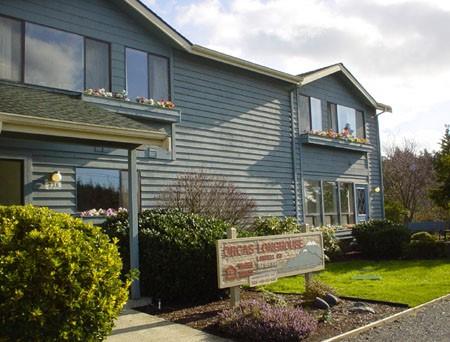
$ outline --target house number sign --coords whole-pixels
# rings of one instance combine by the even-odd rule
[[[324,269],[324,256],[322,234],[318,232],[246,238],[226,239],[218,240],[216,244],[217,252],[218,278],[219,289],[242,285],[255,286],[275,282],[278,278],[317,271]]]

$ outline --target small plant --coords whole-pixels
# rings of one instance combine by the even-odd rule
[[[120,277],[122,264],[117,248],[100,229],[71,216],[54,212],[46,208],[39,208],[31,206],[0,206],[0,341],[23,341],[89,341],[100,340],[107,336],[112,329],[113,321],[118,315],[127,299],[130,280],[122,281]]]
[[[284,298],[284,297],[278,294],[276,294],[265,289],[262,289],[262,293],[264,301],[269,304],[279,307],[287,307],[288,305],[287,301]]]
[[[175,209],[185,213],[191,213],[224,221],[235,226],[246,226],[249,221],[256,206],[255,202],[245,193],[240,190],[231,182],[222,177],[209,174],[203,171],[184,174],[178,176],[175,182],[171,185],[164,189],[159,198],[159,204],[162,208]]]
[[[299,225],[294,217],[286,217],[282,218],[274,216],[267,217],[258,217],[254,222],[249,230],[253,235],[260,236],[286,234],[299,233],[301,230]]]
[[[330,286],[318,280],[314,279],[310,282],[309,286],[306,286],[305,290],[304,297],[307,300],[313,300],[317,297],[321,298],[325,297],[327,293],[335,294],[335,290]]]
[[[279,307],[271,305],[263,301],[250,300],[248,301],[243,301],[237,308],[225,310],[219,313],[218,328],[227,335],[247,341],[298,341],[307,337],[317,328],[317,320],[300,308],[286,307]]]
[[[325,323],[331,323],[333,319],[331,310],[327,310],[327,311],[323,313],[319,319],[320,322]]]
[[[337,238],[336,237],[336,227],[330,226],[323,226],[316,228],[312,228],[311,231],[318,231],[322,232],[324,249],[325,257],[328,262],[335,257],[339,256],[342,252],[342,251]]]
[[[397,258],[401,256],[405,245],[410,241],[410,232],[404,225],[385,220],[372,220],[357,225],[353,228],[352,233],[356,240],[362,253],[368,258],[377,259],[384,259]]]

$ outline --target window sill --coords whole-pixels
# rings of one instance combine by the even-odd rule
[[[177,109],[162,108],[145,104],[141,104],[136,102],[120,100],[120,99],[102,97],[82,94],[81,97],[82,100],[90,103],[96,104],[107,110],[122,114],[137,116],[144,118],[153,119],[160,121],[171,123],[177,123],[181,121],[181,111]]]
[[[350,142],[343,139],[335,139],[316,135],[312,134],[306,133],[301,135],[300,134],[300,139],[301,143],[306,144],[315,145],[333,148],[345,149],[355,151],[366,152],[370,152],[374,149],[371,145],[362,143]]]

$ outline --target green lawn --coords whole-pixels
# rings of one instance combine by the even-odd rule
[[[331,286],[337,290],[337,295],[408,304],[410,306],[415,306],[446,294],[450,293],[450,260],[420,260],[370,261],[362,260],[360,261],[352,261],[329,263],[324,271],[314,275],[315,278]],[[266,289],[274,292],[293,293],[302,293],[304,289],[304,276],[299,276],[280,279],[278,282],[265,286]],[[355,280],[351,278],[356,275],[375,275],[380,276],[382,280]]]

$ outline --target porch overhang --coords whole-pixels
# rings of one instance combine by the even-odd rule
[[[52,136],[81,139],[122,143],[136,145],[151,145],[160,147],[170,151],[171,149],[171,138],[164,132],[115,127],[111,126],[61,120],[23,115],[10,113],[0,112],[0,134],[3,132],[10,132]]]

